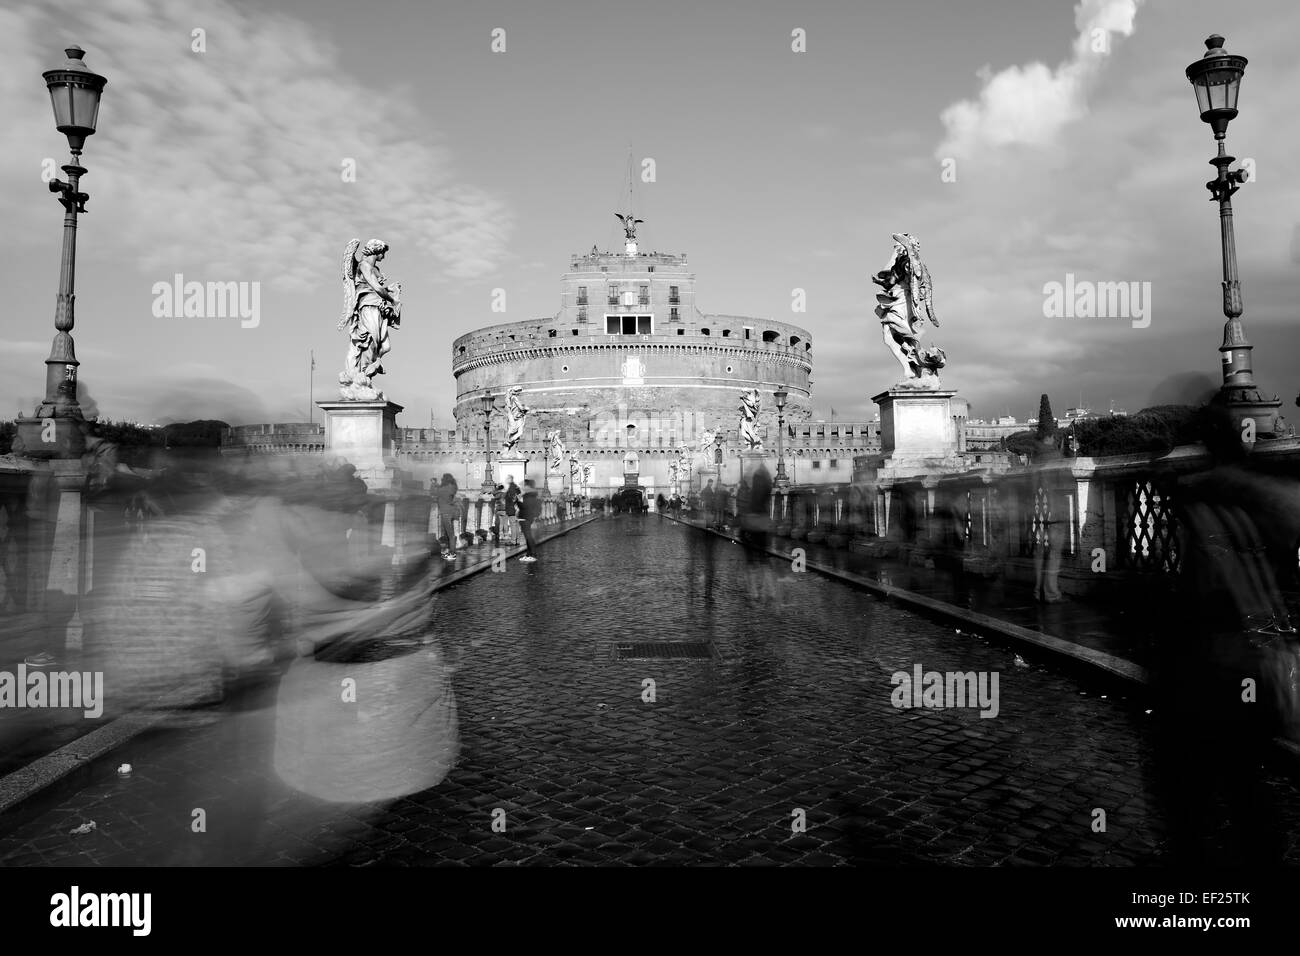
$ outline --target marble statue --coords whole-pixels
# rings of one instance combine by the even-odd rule
[[[570,485],[571,489],[581,483],[581,467],[577,457],[570,457]]]
[[[716,430],[702,430],[699,441],[700,451],[707,454],[717,442],[717,434]]]
[[[590,481],[592,470],[592,465],[584,465],[582,468],[582,476],[581,481],[584,488]]]
[[[872,281],[881,287],[875,312],[881,323],[885,343],[903,368],[905,384],[938,386],[938,372],[946,363],[946,355],[940,347],[922,349],[920,335],[927,320],[937,328],[939,324],[933,308],[933,294],[930,274],[920,257],[918,240],[906,233],[892,235],[895,244],[887,266],[873,277]]]
[[[742,392],[739,408],[741,415],[739,426],[739,437],[745,442],[748,449],[762,451],[762,442],[758,434],[757,426],[760,403],[760,395],[758,389],[752,388]]]
[[[548,437],[551,444],[551,468],[558,472],[562,467],[566,457],[566,448],[564,444],[559,430],[555,430],[548,433]]]
[[[509,389],[506,402],[507,432],[506,438],[502,445],[503,451],[514,451],[517,445],[523,436],[525,420],[531,409],[523,403],[521,396],[523,390],[522,386],[515,386]]]
[[[669,461],[669,480],[670,486],[676,486],[679,481],[680,473],[680,463],[678,459],[674,458]]]
[[[622,222],[625,232],[626,240],[632,242],[636,240],[636,225],[644,222],[640,219],[634,219],[631,213],[625,216],[621,214],[615,213],[616,217]]]
[[[384,395],[372,385],[372,377],[383,373],[382,359],[390,350],[389,330],[400,326],[401,306],[401,283],[389,283],[379,267],[389,248],[383,240],[371,239],[362,246],[359,239],[353,239],[346,248],[342,263],[342,276],[344,283],[344,309],[337,328],[348,332],[349,343],[344,368],[339,376],[340,394],[343,400],[384,401]]]

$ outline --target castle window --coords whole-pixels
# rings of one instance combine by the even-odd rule
[[[722,332],[722,337],[730,337],[731,330],[725,328]]]
[[[607,304],[611,306],[617,306],[620,300],[619,293],[620,291],[619,284],[611,283],[608,290]]]
[[[653,315],[606,315],[606,333],[612,335],[622,334],[627,335],[648,335],[653,334]]]
[[[700,333],[705,336],[709,336],[711,331],[707,328],[700,329]]]
[[[679,321],[680,318],[679,313],[679,309],[676,307],[672,307],[670,310],[670,321]]]
[[[676,331],[679,336],[684,335],[685,331],[684,329],[680,328]]]
[[[578,322],[588,322],[588,310],[584,307],[579,309],[578,314]],[[576,329],[572,331],[574,335],[578,334]]]
[[[577,336],[579,334],[579,330],[575,328],[571,330],[573,336]],[[585,312],[580,318],[585,321]]]
[[[588,292],[586,286],[579,286],[577,294],[577,305],[584,306],[588,304]]]
[[[792,347],[797,346],[801,340],[799,336],[794,336],[792,335],[789,340],[789,345]]]
[[[548,337],[553,338],[557,336],[557,330],[551,328],[548,332]]]
[[[650,264],[647,271],[653,273],[655,270],[655,266],[651,265]]]
[[[680,304],[679,291],[679,286],[674,285],[669,287],[669,305],[675,305]]]
[[[779,337],[779,333],[772,331],[765,331],[762,335],[762,341],[765,343],[773,343],[777,341]]]
[[[638,304],[644,305],[648,305],[650,301],[649,285],[643,284],[639,286],[638,293]]]

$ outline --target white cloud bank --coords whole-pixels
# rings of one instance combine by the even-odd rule
[[[0,10],[0,102],[11,144],[0,158],[0,214],[13,221],[31,213],[23,204],[45,156],[67,162],[62,138],[55,131],[39,72],[62,64],[61,47],[77,42],[87,50],[86,64],[109,79],[100,116],[100,132],[88,141],[84,162],[96,223],[115,236],[117,255],[133,257],[142,271],[163,279],[184,268],[203,268],[210,277],[259,279],[288,292],[319,286],[322,263],[335,261],[349,238],[378,236],[432,258],[432,270],[455,280],[482,276],[497,268],[512,223],[500,198],[459,178],[451,151],[440,141],[412,93],[383,88],[371,62],[354,63],[313,25],[257,7],[243,8],[224,0],[181,5],[159,0],[39,0]],[[207,52],[192,51],[192,30],[203,28]],[[342,180],[344,159],[356,160],[356,182]]]
[[[1087,94],[1111,52],[1113,36],[1132,36],[1137,9],[1143,0],[1083,0],[1075,6],[1076,34],[1070,58],[1053,69],[1041,62],[1007,68],[995,74],[986,65],[978,75],[984,84],[977,99],[959,101],[944,109],[940,117],[947,133],[935,154],[940,158],[967,158],[984,148],[1014,145],[1045,146],[1052,143],[1061,129],[1087,114]]]

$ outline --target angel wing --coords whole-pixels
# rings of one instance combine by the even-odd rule
[[[923,304],[925,313],[936,328],[941,326],[933,309],[933,288],[930,273],[918,256],[914,256],[913,269],[916,279],[920,302]]]
[[[355,312],[357,297],[355,281],[356,267],[356,252],[360,244],[360,240],[355,238],[347,246],[342,260],[341,269],[344,286],[344,308],[337,329],[341,330],[349,323]]]

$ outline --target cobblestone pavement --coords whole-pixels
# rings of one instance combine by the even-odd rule
[[[0,865],[64,864],[591,864],[1142,865],[1168,861],[1169,819],[1200,819],[1211,861],[1238,862],[1262,839],[1273,856],[1299,861],[1300,797],[1289,781],[1261,772],[1250,793],[1277,811],[1269,829],[1244,819],[1227,794],[1169,792],[1151,714],[1140,704],[909,612],[815,574],[793,574],[726,541],[652,515],[608,517],[544,545],[537,564],[510,562],[504,574],[483,574],[436,594],[436,642],[412,673],[436,675],[439,662],[450,661],[459,725],[459,761],[439,784],[392,800],[332,804],[285,785],[271,767],[290,730],[274,695],[135,740],[113,756],[134,766],[129,776],[104,775],[0,839]],[[427,735],[440,724],[435,677],[394,684],[388,704],[405,714],[375,746],[387,754],[319,755],[318,778],[373,792],[441,753]],[[891,674],[926,670],[996,672],[999,676],[998,715],[984,719],[977,708],[895,708]],[[711,659],[620,660],[617,645],[634,641],[709,641],[716,652]],[[386,719],[361,701],[358,721]],[[97,826],[86,834],[69,833],[89,820]],[[198,808],[207,832],[193,832]]]

